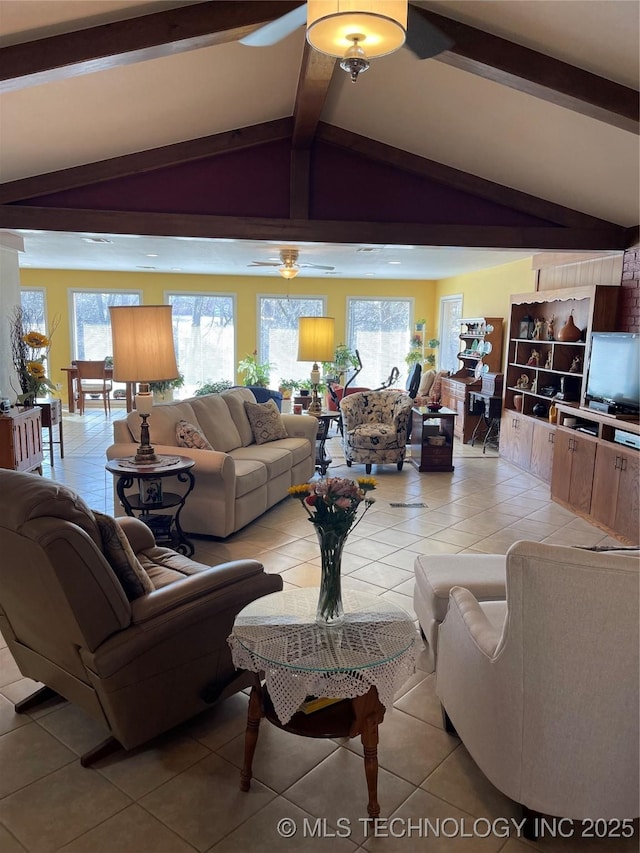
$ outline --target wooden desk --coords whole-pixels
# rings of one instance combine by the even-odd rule
[[[68,410],[70,414],[75,412],[75,402],[74,383],[77,376],[77,368],[73,365],[60,369],[67,374]],[[126,389],[126,406],[127,412],[133,411],[133,404],[136,388],[136,383],[128,382],[125,383]],[[113,379],[113,368],[105,368],[106,379]]]
[[[49,451],[50,457],[50,465],[54,465],[53,447],[54,443],[60,444],[60,457],[64,458],[63,428],[62,411],[62,405],[60,400],[56,398],[51,398],[46,401],[38,401],[38,407],[42,410],[41,419],[43,428],[48,428]],[[54,442],[53,437],[53,426],[58,426],[58,432],[59,440]]]

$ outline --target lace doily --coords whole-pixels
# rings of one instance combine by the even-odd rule
[[[238,613],[229,640],[234,666],[256,672],[264,671],[267,689],[280,722],[285,725],[307,696],[353,698],[367,693],[371,686],[376,686],[381,704],[390,709],[396,692],[414,671],[418,648],[418,635],[411,616],[401,608],[377,596],[346,590],[342,592],[346,619],[339,627],[319,627],[315,622],[318,588],[307,588],[272,594],[256,600]]]

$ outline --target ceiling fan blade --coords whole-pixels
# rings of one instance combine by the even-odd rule
[[[336,268],[332,266],[321,265],[312,263],[302,263],[298,266],[303,267],[312,268],[322,270],[332,271]]]
[[[298,28],[306,23],[307,7],[305,2],[301,6],[278,18],[266,24],[240,40],[241,44],[257,47],[261,47],[274,45],[288,36]]]
[[[254,261],[247,265],[248,266],[258,266],[277,267],[281,265],[279,262],[258,262]]]
[[[437,55],[447,50],[453,45],[453,41],[434,26],[423,16],[419,10],[409,4],[408,11],[408,24],[405,45],[418,59],[426,59]]]

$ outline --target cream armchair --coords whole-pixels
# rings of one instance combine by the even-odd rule
[[[405,458],[409,418],[413,402],[412,398],[401,392],[388,390],[353,393],[343,398],[340,405],[342,422],[343,446],[346,462],[349,467],[354,463],[365,464],[367,474],[371,472],[372,464],[382,464],[395,463],[400,471]]]
[[[136,518],[116,520],[94,514],[80,498],[64,486],[35,475],[0,469],[0,629],[22,674],[46,686],[15,706],[18,713],[55,693],[82,707],[87,714],[104,724],[111,737],[80,759],[85,766],[120,745],[130,750],[209,707],[211,703],[244,688],[251,682],[247,674],[235,670],[227,642],[236,614],[252,600],[282,588],[281,576],[266,574],[258,561],[241,560],[210,567],[186,558],[166,548],[158,548],[149,529]]]
[[[500,791],[532,812],[567,818],[631,819],[638,816],[639,664],[639,618],[640,564],[636,552],[600,552],[522,541],[509,548],[506,561],[507,599],[502,605],[505,617],[501,627],[495,628],[472,593],[458,586],[451,590],[448,613],[439,630],[436,689],[447,717],[482,772]]]

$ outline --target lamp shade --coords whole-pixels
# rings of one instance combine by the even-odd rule
[[[335,351],[334,340],[334,317],[300,317],[298,323],[298,360],[315,362],[322,361],[328,362],[333,360]]]
[[[407,0],[307,0],[307,40],[317,51],[333,56],[342,57],[353,44],[355,37],[369,59],[395,52],[404,44],[406,36],[408,8]]]
[[[176,379],[179,373],[176,361],[172,324],[172,306],[168,305],[126,306],[110,307],[113,352],[113,380],[121,382],[149,382]]]

